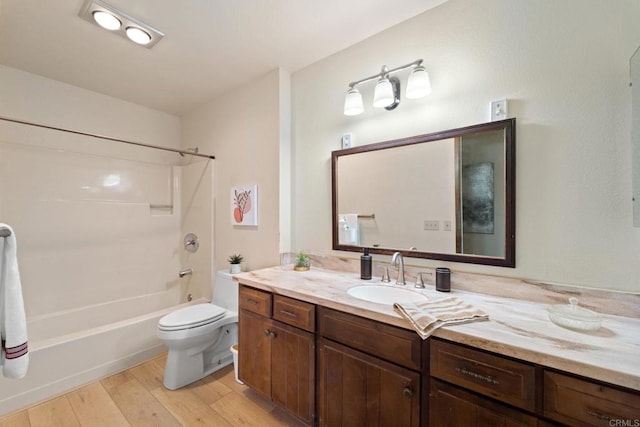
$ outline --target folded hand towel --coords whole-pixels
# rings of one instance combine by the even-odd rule
[[[340,226],[339,241],[340,244],[352,245],[359,245],[359,223],[357,214],[340,214],[339,217],[340,218],[339,223]]]
[[[485,320],[489,317],[487,313],[464,302],[455,297],[447,297],[442,299],[428,301],[417,303],[394,303],[394,310],[409,320],[409,321],[418,334],[424,339],[428,338],[436,329],[443,325],[464,323],[476,320]]]
[[[15,234],[8,225],[0,224],[0,227],[9,229],[11,232],[9,236],[3,238],[3,250],[0,256],[0,336],[1,340],[0,361],[0,367],[4,376],[11,378],[21,378],[26,375],[29,359],[27,341],[26,321],[17,258],[17,246]]]

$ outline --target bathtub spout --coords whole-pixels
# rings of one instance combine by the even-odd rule
[[[188,275],[192,275],[193,271],[191,268],[187,268],[189,269],[181,270],[179,273],[179,277],[182,278]]]

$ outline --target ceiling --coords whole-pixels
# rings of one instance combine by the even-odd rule
[[[442,0],[404,0],[400,2],[379,0],[104,0],[109,4],[165,33],[165,37],[151,49],[136,45],[78,17],[83,0],[0,0],[0,64],[12,67],[180,116],[233,88],[240,86],[278,67],[294,72],[446,1]]]

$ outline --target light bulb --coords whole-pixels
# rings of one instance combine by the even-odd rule
[[[395,99],[393,88],[391,83],[387,77],[384,77],[379,80],[375,87],[374,93],[374,97],[373,106],[377,108],[381,108],[386,107],[394,103]]]
[[[431,87],[428,73],[423,66],[416,66],[412,71],[408,78],[407,87],[405,94],[407,99],[415,99],[423,97],[427,95],[431,92]]]
[[[102,27],[106,29],[111,31],[116,30],[120,28],[122,24],[120,20],[116,17],[110,13],[103,11],[94,11],[92,14],[94,20]]]
[[[344,114],[348,116],[354,116],[359,114],[363,112],[363,104],[362,97],[358,90],[354,88],[350,88],[345,98],[344,110]]]
[[[128,38],[134,42],[139,44],[144,45],[148,44],[151,40],[151,36],[145,31],[139,28],[131,26],[133,27],[127,27],[126,32]]]

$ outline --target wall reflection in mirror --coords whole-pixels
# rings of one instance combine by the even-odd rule
[[[640,227],[640,46],[632,56],[630,60],[631,93],[632,103],[632,115],[631,131],[632,153],[632,170],[633,212],[633,223],[634,227]]]
[[[515,118],[435,133],[341,150],[332,152],[333,202],[333,248],[338,250],[361,251],[363,247],[369,247],[373,253],[390,254],[398,250],[406,256],[515,267]]]

